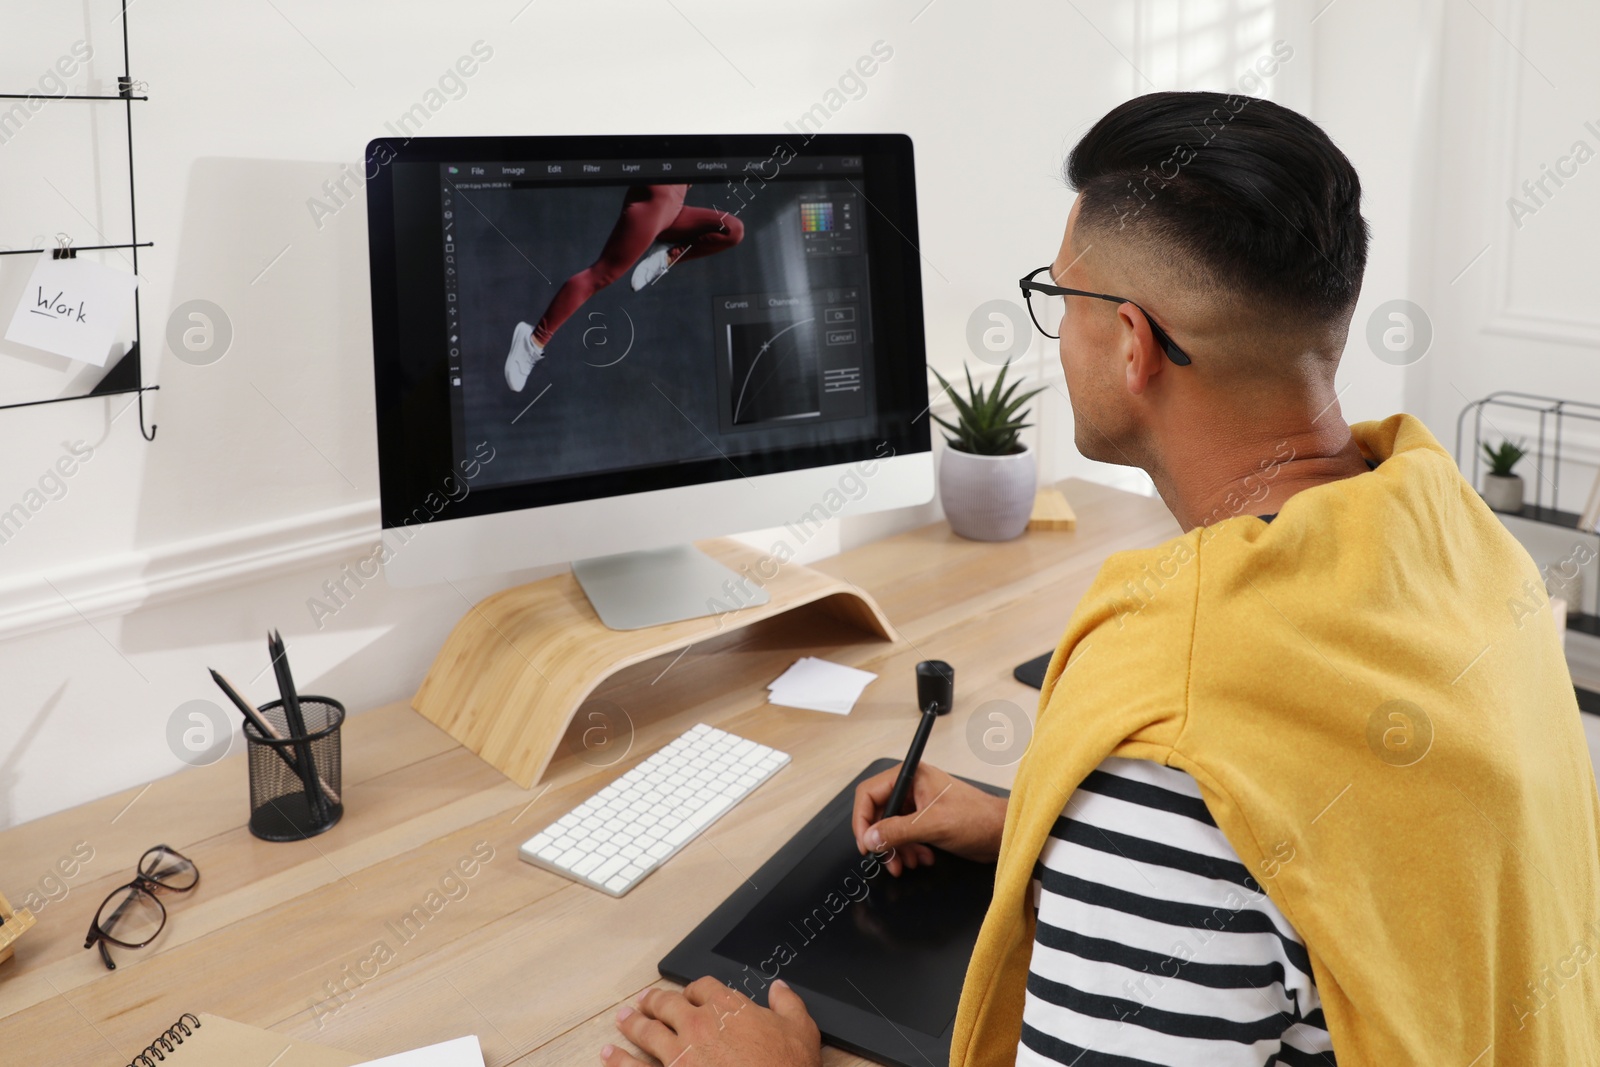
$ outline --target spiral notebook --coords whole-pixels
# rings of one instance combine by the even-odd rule
[[[352,1067],[367,1061],[367,1057],[305,1042],[295,1041],[275,1033],[208,1014],[186,1013],[135,1057],[129,1067],[158,1063],[175,1067]]]

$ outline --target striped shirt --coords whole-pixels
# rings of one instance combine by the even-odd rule
[[[1152,1065],[1224,1067],[1333,1067],[1335,1061],[1304,944],[1217,828],[1192,776],[1151,762],[1109,757],[1075,791],[1054,826],[1035,867],[1037,915],[1017,1063],[1029,1067],[1148,1067]]]

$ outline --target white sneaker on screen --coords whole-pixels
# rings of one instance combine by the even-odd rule
[[[522,391],[534,366],[543,356],[543,348],[533,341],[533,327],[525,322],[519,322],[514,329],[511,345],[505,364],[505,377],[508,385],[514,393]]]
[[[670,258],[671,246],[663,242],[655,242],[646,252],[634,269],[631,280],[631,288],[637,292],[658,280],[669,270],[672,264]]]

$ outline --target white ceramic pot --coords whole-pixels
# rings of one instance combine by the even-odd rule
[[[1016,538],[1024,532],[1032,512],[1037,482],[1036,455],[1024,445],[1022,452],[997,456],[978,455],[961,451],[947,444],[942,454],[939,470],[939,489],[942,506],[953,531],[962,537],[983,541],[1002,541]]]
[[[1514,513],[1522,508],[1524,496],[1524,481],[1519,475],[1501,476],[1487,473],[1484,478],[1483,496],[1488,506],[1495,511]]]

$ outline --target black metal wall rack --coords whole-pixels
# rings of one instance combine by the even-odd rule
[[[153,241],[138,241],[132,124],[134,103],[147,101],[148,97],[134,93],[138,84],[131,77],[128,34],[128,0],[121,0],[122,39],[125,71],[119,78],[117,94],[70,94],[50,97],[55,100],[123,102],[127,126],[128,178],[130,242],[80,246],[66,245],[53,249],[20,249],[0,251],[0,255],[38,254],[49,250],[55,258],[72,258],[80,251],[103,250],[131,250],[134,275],[139,271],[139,249],[152,247]],[[160,389],[159,385],[144,385],[142,369],[142,338],[139,295],[135,289],[134,298],[135,335],[133,344],[88,393],[0,405],[0,410],[131,393],[137,393],[141,436],[153,442],[157,427],[152,423],[146,431],[143,393]],[[29,99],[39,94],[0,93],[0,99]]]

